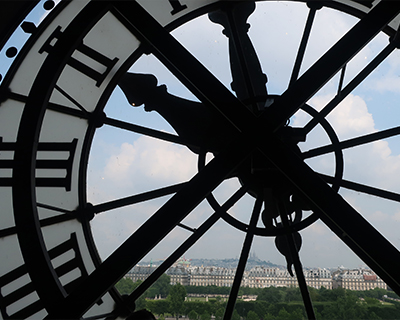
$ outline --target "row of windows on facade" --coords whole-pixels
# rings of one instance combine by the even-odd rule
[[[304,270],[304,274],[307,285],[314,288],[319,289],[323,286],[327,289],[331,289],[341,287],[346,289],[363,291],[378,287],[379,288],[387,289],[387,285],[376,275],[370,270],[364,269],[346,270],[340,269],[332,273],[326,269],[316,268],[318,269]],[[204,286],[208,286],[212,285],[224,287],[228,287],[232,286],[236,269],[216,267],[184,267],[176,266],[171,268],[166,272],[170,277],[172,285],[179,283],[183,285]],[[257,288],[271,287],[298,287],[296,276],[291,277],[286,269],[273,268],[255,267],[250,270],[245,272],[241,282],[241,286]],[[144,280],[158,267],[154,266],[136,266],[125,276],[135,281],[140,280]]]

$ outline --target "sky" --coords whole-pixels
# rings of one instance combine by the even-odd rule
[[[88,170],[88,200],[95,204],[186,181],[196,174],[198,157],[187,148],[104,125],[96,132],[91,151]],[[256,12],[248,19],[251,26],[249,33],[256,50],[264,72],[268,77],[267,89],[270,94],[280,94],[286,90],[308,12],[307,6],[299,3],[278,2],[257,5]],[[396,121],[400,115],[396,101],[400,93],[400,55],[395,51],[370,77],[347,97],[327,118],[339,139],[344,140],[396,126]],[[397,177],[400,172],[400,138],[394,137],[343,151],[345,162],[344,179],[400,193],[400,183]],[[209,21],[207,16],[202,16],[174,30],[173,35],[229,89],[231,80],[227,39],[222,33],[222,27]],[[100,255],[105,258],[110,254],[161,206],[171,197],[165,197],[100,214],[92,220],[92,229]],[[304,243],[299,254],[304,267],[332,267],[343,266],[353,268],[365,266],[322,222],[318,221],[300,232]],[[400,236],[397,230],[400,223],[400,204],[340,188],[340,194],[395,246],[400,249]],[[325,8],[318,11],[302,66],[301,73],[308,69],[314,62],[357,22],[356,18]],[[209,232],[184,254],[186,258],[239,258],[245,235],[223,221],[218,221]],[[171,126],[155,112],[144,112],[143,106],[131,107],[117,86],[105,109],[107,116],[173,133]],[[131,72],[156,74],[159,84],[166,84],[169,93],[192,100],[196,99],[153,55],[141,57],[131,68]],[[344,86],[388,44],[388,37],[381,33],[349,63],[346,70]],[[163,241],[146,256],[143,260],[156,262],[165,258],[189,236],[190,232],[177,227]],[[273,238],[255,237],[251,250],[261,259],[285,266],[285,259],[276,249]],[[339,76],[335,76],[307,104],[319,111],[336,94]],[[299,146],[302,152],[329,143],[329,137],[319,124]],[[246,194],[228,213],[248,224],[255,199]],[[214,212],[208,203],[204,201],[182,222],[195,229]],[[317,172],[332,174],[335,169],[335,158],[332,153],[305,161]],[[213,194],[221,204],[241,186],[236,178],[224,182]],[[300,111],[291,118],[290,126],[303,127],[311,118],[307,113]]]

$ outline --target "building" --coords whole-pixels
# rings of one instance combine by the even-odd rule
[[[233,283],[235,275],[235,269],[226,268],[218,267],[190,267],[190,285],[197,286],[205,286],[212,285],[226,287],[231,287]],[[245,285],[245,281],[246,275],[242,279],[242,285]]]
[[[341,268],[332,273],[328,270],[323,268],[316,268],[303,270],[306,283],[310,287],[318,289],[322,288],[331,289],[341,287],[346,289],[363,291],[378,288],[387,289],[387,285],[374,273],[370,270],[366,269],[353,269],[353,270]],[[170,276],[170,282],[172,286],[178,283],[183,285],[202,286],[210,286],[231,287],[234,281],[236,269],[232,268],[214,267],[209,266],[205,267],[185,266],[181,264],[176,264],[167,270],[166,274]],[[259,267],[253,267],[250,271],[245,271],[241,282],[241,286],[254,288],[277,287],[299,287],[296,275],[293,278],[286,269]],[[158,266],[136,266],[125,276],[135,282],[139,280],[145,280]]]
[[[370,290],[376,288],[381,288],[387,290],[387,285],[374,273],[370,270],[364,269],[355,269],[351,270],[347,269],[340,269],[334,273],[333,278],[333,288],[341,287],[345,289],[360,291]]]
[[[304,270],[304,274],[307,285],[314,288],[319,289],[323,287],[327,289],[331,289],[333,288],[332,275],[330,271],[324,268],[318,268],[316,269]]]
[[[166,273],[170,278],[170,285],[174,285],[178,283],[185,286],[190,285],[191,274],[190,273],[188,269],[181,266],[174,266],[169,269]]]
[[[298,287],[298,282],[296,276],[292,277],[286,269],[285,270],[274,268],[255,267],[250,270],[247,281],[247,286],[254,288],[275,287]],[[332,289],[332,280],[330,271],[325,269],[317,268],[319,269],[303,270],[304,274],[307,285],[314,288],[318,289],[323,286],[328,289]]]
[[[128,278],[135,282],[139,280],[143,281],[158,267],[154,266],[136,266],[127,274],[126,274],[125,278]]]

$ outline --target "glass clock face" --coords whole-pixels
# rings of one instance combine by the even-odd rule
[[[20,50],[4,47],[13,63],[1,79],[0,132],[0,177],[1,221],[0,311],[3,318],[85,318],[89,319],[126,317],[135,310],[134,301],[181,256],[218,223],[223,223],[242,235],[243,243],[238,249],[239,261],[224,318],[230,320],[249,253],[256,239],[274,238],[276,248],[284,258],[290,273],[296,273],[302,292],[308,318],[314,317],[302,271],[299,250],[307,238],[302,239],[301,232],[320,220],[399,294],[400,288],[398,243],[390,244],[352,205],[352,198],[346,192],[357,192],[398,204],[400,191],[356,180],[345,168],[353,168],[350,150],[374,144],[384,154],[382,139],[395,137],[400,133],[396,124],[348,136],[334,116],[341,112],[357,112],[360,108],[341,108],[346,98],[357,99],[351,94],[399,45],[398,28],[400,4],[392,1],[331,1],[328,8],[315,2],[294,4],[305,15],[291,67],[274,68],[273,58],[285,53],[285,47],[252,33],[253,23],[281,35],[285,33],[261,17],[273,9],[273,1],[263,3],[207,0],[105,1],[83,1],[39,2],[49,14],[36,25],[23,16],[20,27],[29,37]],[[155,273],[128,297],[121,297],[112,286],[176,229],[187,232],[186,237],[170,251]],[[308,61],[306,53],[316,17],[324,10],[354,16],[354,26],[345,30],[314,61]],[[210,42],[224,41],[226,59],[221,64],[224,74],[203,51],[196,52],[196,41],[185,44],[183,39],[190,36],[190,21],[200,18],[219,32],[213,36],[205,30]],[[119,210],[127,208],[142,219],[140,225],[132,226],[122,242],[99,253],[107,241],[102,214],[118,218]],[[107,144],[108,133],[134,142],[122,144],[118,152],[126,157],[107,157],[111,168],[106,179],[90,174],[107,161],[98,144]],[[359,52],[377,36],[386,41],[374,57],[359,65]],[[334,84],[337,90],[333,96],[323,95],[325,88]],[[108,183],[109,194],[99,192]]]

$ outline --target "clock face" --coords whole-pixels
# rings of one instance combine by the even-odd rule
[[[345,158],[343,150],[398,135],[397,127],[349,139],[341,139],[327,118],[328,114],[382,62],[399,44],[395,29],[399,23],[400,3],[363,1],[331,1],[330,8],[357,16],[360,21],[299,77],[299,73],[315,15],[323,7],[311,2],[307,8],[307,18],[287,90],[272,95],[267,86],[274,80],[262,66],[248,34],[247,20],[256,8],[253,2],[240,3],[210,0],[105,1],[93,2],[82,0],[55,4],[50,1],[43,3],[48,15],[36,26],[23,18],[21,28],[30,36],[20,51],[10,50],[13,62],[1,83],[0,130],[0,176],[1,222],[0,310],[3,318],[90,318],[125,317],[134,310],[134,301],[162,274],[218,221],[224,221],[244,234],[244,241],[225,316],[228,320],[232,314],[247,259],[254,237],[274,237],[277,249],[285,257],[290,272],[297,272],[308,316],[313,319],[313,310],[307,294],[298,253],[302,244],[301,231],[319,219],[325,224],[393,289],[400,293],[400,278],[398,274],[400,259],[398,250],[367,222],[338,192],[342,188],[398,202],[400,194],[344,179]],[[140,189],[126,196],[92,204],[87,191],[88,161],[98,162],[91,150],[94,137],[106,127],[117,128],[129,133],[158,139],[163,142],[184,147],[196,161],[196,172],[188,178],[179,178],[172,184]],[[228,58],[232,81],[231,91],[170,34],[173,29],[206,13],[211,24],[219,25],[227,40]],[[169,196],[129,237],[104,260],[100,259],[91,230],[98,214],[159,198]],[[124,300],[112,286],[176,227],[189,231],[190,235],[139,288]],[[343,84],[347,63],[380,32],[392,38],[386,47],[348,83]],[[152,55],[194,96],[191,100],[171,94],[168,87],[161,85],[153,72],[134,71],[141,57]],[[126,103],[148,111],[136,119],[121,119],[108,115],[113,107],[110,97],[115,90],[122,92]],[[319,111],[308,102],[335,74],[339,74],[338,94]],[[182,222],[205,199],[212,213],[199,226],[193,227]],[[301,147],[317,126],[327,138],[327,144],[305,150]],[[252,200],[246,219],[238,219],[228,210],[246,195]],[[312,159],[326,154],[331,154],[331,174],[317,173],[312,169]],[[229,179],[237,180],[237,187],[222,201],[213,190]],[[155,128],[147,121],[155,113],[172,129],[172,134]],[[288,121],[300,111],[310,120],[297,128]]]

